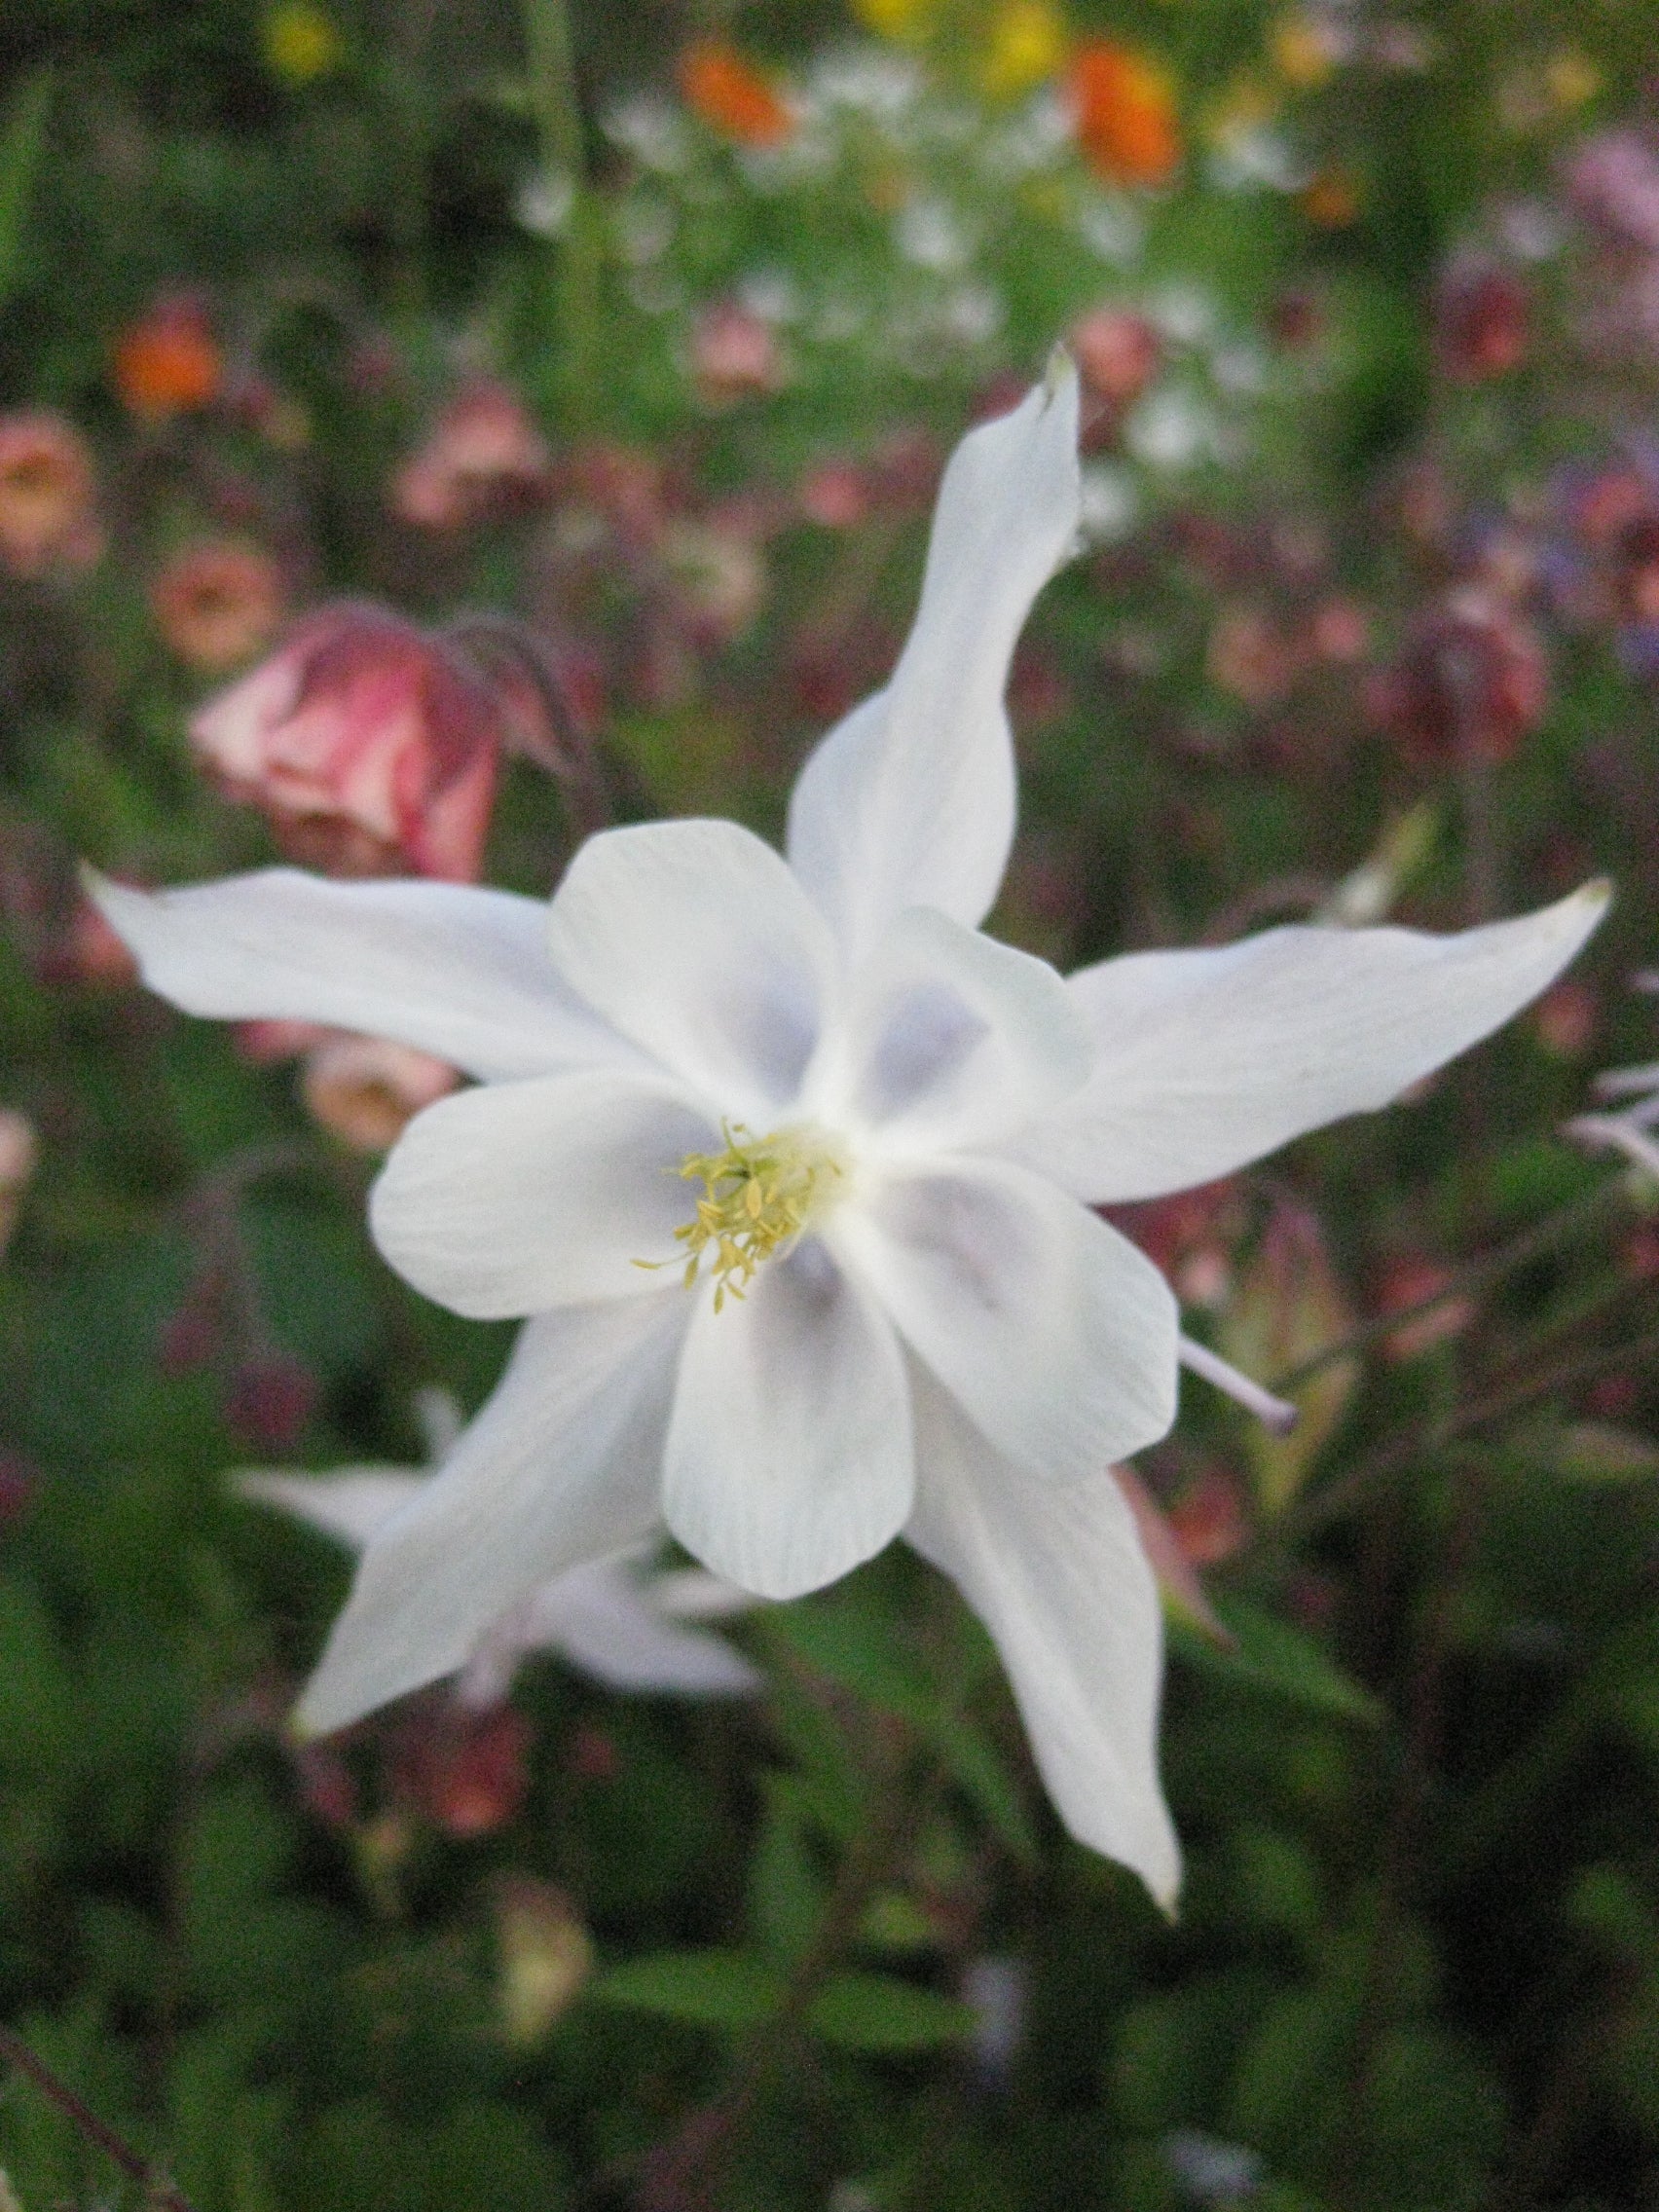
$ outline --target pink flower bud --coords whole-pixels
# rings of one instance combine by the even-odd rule
[[[294,1058],[343,1034],[327,1025],[287,1018],[261,1018],[234,1024],[233,1035],[236,1051],[244,1061],[257,1066],[270,1065]]]
[[[506,386],[483,377],[466,384],[441,412],[426,441],[395,476],[390,491],[391,505],[400,518],[424,528],[449,532],[477,523],[493,513],[533,502],[546,493],[551,461],[547,445],[519,399]]]
[[[398,1751],[397,1773],[400,1789],[427,1819],[456,1838],[474,1839],[494,1833],[517,1815],[529,1791],[528,1758],[534,1737],[530,1721],[505,1704],[477,1714],[453,1704],[420,1710]]]
[[[1476,383],[1507,373],[1518,365],[1526,354],[1529,338],[1529,299],[1521,281],[1501,269],[1475,265],[1450,272],[1436,302],[1436,346],[1444,370],[1458,383]]]
[[[18,1219],[25,1190],[33,1176],[38,1160],[38,1140],[32,1123],[22,1113],[10,1109],[0,1109],[0,1256],[4,1255]]]
[[[1543,721],[1549,698],[1548,666],[1535,631],[1498,600],[1472,589],[1454,592],[1416,621],[1396,660],[1373,682],[1367,697],[1372,716],[1395,737],[1407,756],[1426,764],[1465,756],[1494,763],[1509,758],[1521,741]]]
[[[458,882],[477,878],[495,793],[504,723],[496,694],[456,648],[387,611],[367,604],[342,603],[323,608],[301,624],[276,652],[201,710],[190,729],[200,761],[231,797],[261,808],[288,855],[338,876],[412,871]]]
[[[20,1456],[8,1451],[0,1450],[0,1531],[21,1520],[31,1507],[39,1489],[39,1475],[34,1466]]]
[[[696,321],[690,337],[689,368],[699,397],[708,408],[724,408],[747,398],[766,395],[778,389],[785,381],[785,367],[775,334],[769,322],[735,302],[721,302],[705,309]]]
[[[1143,316],[1116,309],[1100,309],[1085,316],[1072,327],[1068,341],[1086,387],[1118,411],[1130,406],[1157,374],[1161,360],[1161,341],[1156,328]]]
[[[42,977],[49,982],[119,987],[136,982],[138,970],[134,956],[100,912],[88,899],[78,899],[60,937],[45,950],[41,963]]]
[[[317,1122],[352,1149],[370,1153],[388,1150],[416,1113],[455,1088],[459,1078],[455,1068],[442,1060],[393,1041],[338,1033],[310,1051],[303,1080],[304,1100]]]
[[[252,1357],[241,1364],[233,1377],[224,1408],[225,1423],[240,1444],[250,1450],[280,1453],[292,1448],[303,1434],[316,1403],[317,1389],[314,1380],[303,1366],[286,1355],[276,1353]]]
[[[863,470],[848,461],[826,461],[807,470],[797,488],[797,500],[802,516],[824,528],[842,531],[857,528],[867,516],[870,505],[870,493]]]
[[[1659,252],[1659,153],[1641,136],[1631,130],[1614,130],[1594,137],[1580,149],[1567,166],[1566,177],[1568,198],[1579,211],[1622,240],[1651,253]]]

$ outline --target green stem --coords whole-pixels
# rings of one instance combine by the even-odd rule
[[[1531,1226],[1504,1246],[1467,1262],[1440,1289],[1403,1309],[1375,1316],[1272,1380],[1273,1394],[1288,1394],[1335,1361],[1364,1350],[1421,1316],[1460,1298],[1483,1292],[1548,1250],[1595,1225],[1613,1200],[1625,1195],[1623,1174],[1613,1174],[1551,1216]]]
[[[601,240],[597,209],[586,174],[583,127],[576,83],[574,50],[568,0],[523,0],[529,94],[538,135],[541,165],[550,183],[569,185],[571,198],[562,237],[548,245],[552,263],[551,307],[559,350],[561,400],[568,428],[580,433],[591,422],[600,355]]]

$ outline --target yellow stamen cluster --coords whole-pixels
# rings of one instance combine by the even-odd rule
[[[682,1178],[704,1184],[693,1219],[675,1231],[676,1238],[688,1249],[682,1281],[690,1288],[707,1263],[716,1278],[715,1310],[719,1311],[728,1294],[740,1299],[761,1262],[791,1245],[822,1208],[828,1184],[844,1172],[817,1131],[784,1129],[757,1140],[741,1124],[724,1125],[725,1147],[719,1154],[688,1154],[678,1170]]]

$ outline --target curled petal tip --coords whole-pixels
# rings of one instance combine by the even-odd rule
[[[1063,343],[1056,343],[1049,354],[1043,381],[1046,392],[1051,398],[1056,395],[1078,377],[1076,365],[1069,350]]]
[[[1593,907],[1599,912],[1604,911],[1612,900],[1614,889],[1612,879],[1604,874],[1588,880],[1575,894],[1576,900],[1588,907]]]

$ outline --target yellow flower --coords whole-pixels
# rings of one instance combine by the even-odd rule
[[[882,37],[897,41],[913,42],[923,39],[934,26],[940,12],[940,0],[852,0],[853,13],[866,27]]]
[[[1602,76],[1595,63],[1577,49],[1566,49],[1549,58],[1544,67],[1544,83],[1551,101],[1560,110],[1571,110],[1583,105],[1595,96],[1601,88]]]
[[[281,0],[265,15],[262,37],[265,57],[274,74],[291,86],[302,87],[333,73],[344,57],[344,42],[332,18],[311,0]]]
[[[992,17],[979,68],[980,88],[992,98],[1015,97],[1053,75],[1064,58],[1067,44],[1063,18],[1055,0],[1005,0]]]
[[[1299,90],[1314,90],[1330,78],[1342,56],[1342,41],[1337,26],[1319,18],[1294,12],[1280,18],[1270,29],[1269,48],[1274,66],[1287,83]]]

